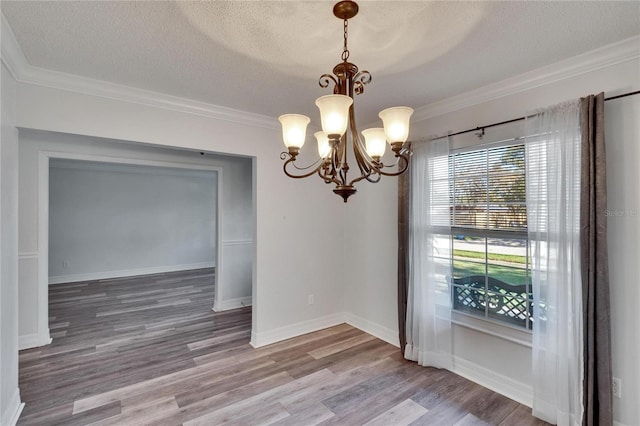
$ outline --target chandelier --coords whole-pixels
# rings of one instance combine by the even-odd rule
[[[373,79],[368,71],[360,71],[356,65],[348,61],[350,53],[347,46],[348,30],[348,20],[357,15],[359,9],[357,3],[348,0],[338,2],[333,9],[333,14],[338,18],[343,20],[344,34],[344,43],[341,57],[342,61],[333,68],[333,74],[323,74],[319,80],[319,85],[325,89],[333,82],[333,94],[319,97],[315,102],[320,111],[322,131],[314,133],[318,146],[319,160],[305,167],[300,167],[295,163],[305,140],[306,130],[310,117],[298,114],[286,114],[279,117],[283,133],[283,140],[288,152],[281,152],[281,159],[285,161],[283,167],[284,173],[291,178],[304,178],[317,174],[326,184],[335,184],[333,192],[341,196],[346,204],[349,197],[356,192],[355,183],[364,180],[375,183],[383,176],[396,176],[401,174],[408,168],[411,151],[411,143],[407,141],[409,130],[409,120],[414,109],[407,107],[392,107],[378,113],[383,122],[383,128],[371,128],[362,131],[364,144],[360,138],[355,124],[354,96],[362,94],[365,86]],[[384,164],[382,158],[385,152],[388,142],[396,159],[390,164]],[[350,167],[348,163],[348,157],[356,161],[359,175],[349,178]],[[348,147],[349,143],[352,148],[352,155]]]

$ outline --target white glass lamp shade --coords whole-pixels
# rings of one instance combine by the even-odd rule
[[[383,128],[372,128],[361,131],[365,139],[365,144],[367,153],[370,157],[374,159],[378,159],[384,155],[386,147],[386,140],[385,133]]]
[[[409,107],[393,107],[384,110],[379,113],[379,117],[382,119],[386,138],[390,144],[406,142],[409,132],[409,123],[410,117],[413,113],[413,109]]]
[[[307,126],[310,122],[310,118],[306,116],[298,114],[286,114],[279,117],[279,120],[282,126],[283,136],[283,142],[287,148],[301,148],[305,142],[306,130]]]
[[[336,94],[319,97],[315,102],[320,111],[322,128],[327,135],[337,135],[342,136],[346,131],[349,119],[349,107],[353,104],[353,99],[345,95],[334,95]]]
[[[323,158],[327,158],[331,153],[331,149],[328,138],[327,134],[322,131],[317,132],[313,133],[317,140],[319,157]]]

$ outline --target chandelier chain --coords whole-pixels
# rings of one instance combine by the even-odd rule
[[[343,51],[341,57],[343,61],[347,61],[349,57],[350,53],[347,46],[348,32],[348,19],[344,19],[344,25],[343,23],[344,31],[344,40]]]

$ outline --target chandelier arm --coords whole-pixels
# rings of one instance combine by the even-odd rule
[[[336,150],[338,154],[336,155],[337,160],[336,164],[337,166],[338,174],[340,182],[340,185],[346,185],[349,168],[347,157],[347,137],[345,133],[341,138]]]
[[[378,181],[379,181],[379,179],[375,180],[370,180],[370,177],[373,175],[370,173],[368,174],[362,175],[356,178],[355,178],[351,181],[350,181],[349,185],[352,185],[356,183],[365,179],[369,181],[374,183]],[[374,174],[373,176],[378,176]]]
[[[337,185],[342,185],[342,182],[338,178],[340,175],[340,167],[339,146],[335,146],[332,150],[330,160],[323,163],[318,171],[319,176],[323,179],[325,183],[333,183]]]
[[[361,171],[361,175],[350,182],[350,186],[362,180],[367,180],[368,182],[375,183],[379,182],[381,178],[380,169],[376,163],[372,161],[368,161],[362,154],[361,152],[355,152],[357,162]]]
[[[398,156],[398,164],[401,162],[405,163],[401,166],[397,166],[399,167],[397,171],[393,172],[385,172],[381,170],[379,170],[379,174],[386,176],[398,176],[406,171],[409,165],[409,155],[405,153]]]
[[[372,81],[372,77],[370,73],[366,70],[361,70],[363,71],[358,72],[353,78],[354,81],[358,81],[365,85],[370,83]]]
[[[352,183],[354,183],[365,178],[368,178],[376,169],[375,165],[366,158],[363,154],[357,143],[360,141],[354,142],[354,154],[356,159],[356,163],[357,163],[361,173],[360,177],[353,180]]]
[[[302,171],[307,170],[313,167],[316,167],[315,171],[317,169],[316,165],[324,159],[320,158],[315,161],[311,164],[305,167],[299,167],[295,162],[298,156],[294,157],[290,153],[285,151],[286,152],[282,152],[280,156],[281,160],[284,160],[289,158],[292,165],[295,169]]]
[[[337,165],[338,166],[339,162],[338,151],[339,146],[335,146],[332,150],[331,157],[329,162],[330,168],[329,166],[324,169],[330,173],[321,175],[326,183],[330,183],[332,182],[336,184],[336,185],[340,185],[340,181],[335,177],[339,174]]]
[[[334,84],[334,86],[338,86],[338,82],[335,77],[329,74],[324,74],[320,76],[319,81],[319,86],[322,88],[328,88],[332,81]]]
[[[365,179],[369,182],[374,183],[378,183],[381,179],[382,175],[380,173],[376,173],[366,178],[368,179]]]
[[[365,179],[370,182],[375,183],[380,180],[379,170],[374,162],[369,160],[368,156],[363,149],[362,144],[356,133],[354,145],[354,154],[361,173],[360,176],[352,180],[349,184],[352,185],[360,181]]]
[[[340,181],[338,181],[335,177],[335,173],[329,174],[325,174],[328,169],[328,168],[321,167],[318,171],[318,175],[322,178],[324,182],[328,184],[333,183],[337,185],[340,185]],[[325,171],[325,173],[322,172]]]
[[[305,168],[301,168],[297,167],[294,163],[295,159],[294,157],[290,157],[283,165],[283,170],[286,176],[291,177],[289,178],[299,179],[308,177],[318,172],[322,168],[322,163],[311,171],[300,175],[292,174],[287,169],[287,167],[290,163],[296,170],[305,170],[311,168],[315,163]],[[289,153],[282,153],[285,154]]]
[[[352,78],[355,95],[361,95],[364,91],[364,85],[368,84],[373,80],[371,75],[368,71],[364,70],[359,72]]]
[[[367,177],[373,174],[377,174],[381,165],[379,166],[368,154],[364,145],[359,137],[355,128],[355,119],[353,119],[352,135],[354,148],[354,153],[356,157],[356,160],[361,171],[361,174],[366,175],[365,177],[368,181],[372,181]]]
[[[377,171],[369,174],[369,175],[359,179],[359,180],[363,180],[364,179],[369,182],[372,183],[376,183],[380,181],[381,179],[381,175]],[[354,183],[356,182],[351,182]]]

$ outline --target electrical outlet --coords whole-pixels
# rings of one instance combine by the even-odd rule
[[[620,398],[622,397],[621,380],[621,379],[614,377],[613,376],[612,383],[612,393],[614,397]]]
[[[70,261],[66,260],[65,259],[62,263],[63,270],[64,269],[68,269],[70,266]]]
[[[309,305],[313,305],[314,303],[314,296],[315,295],[312,294],[308,295],[308,303]]]

